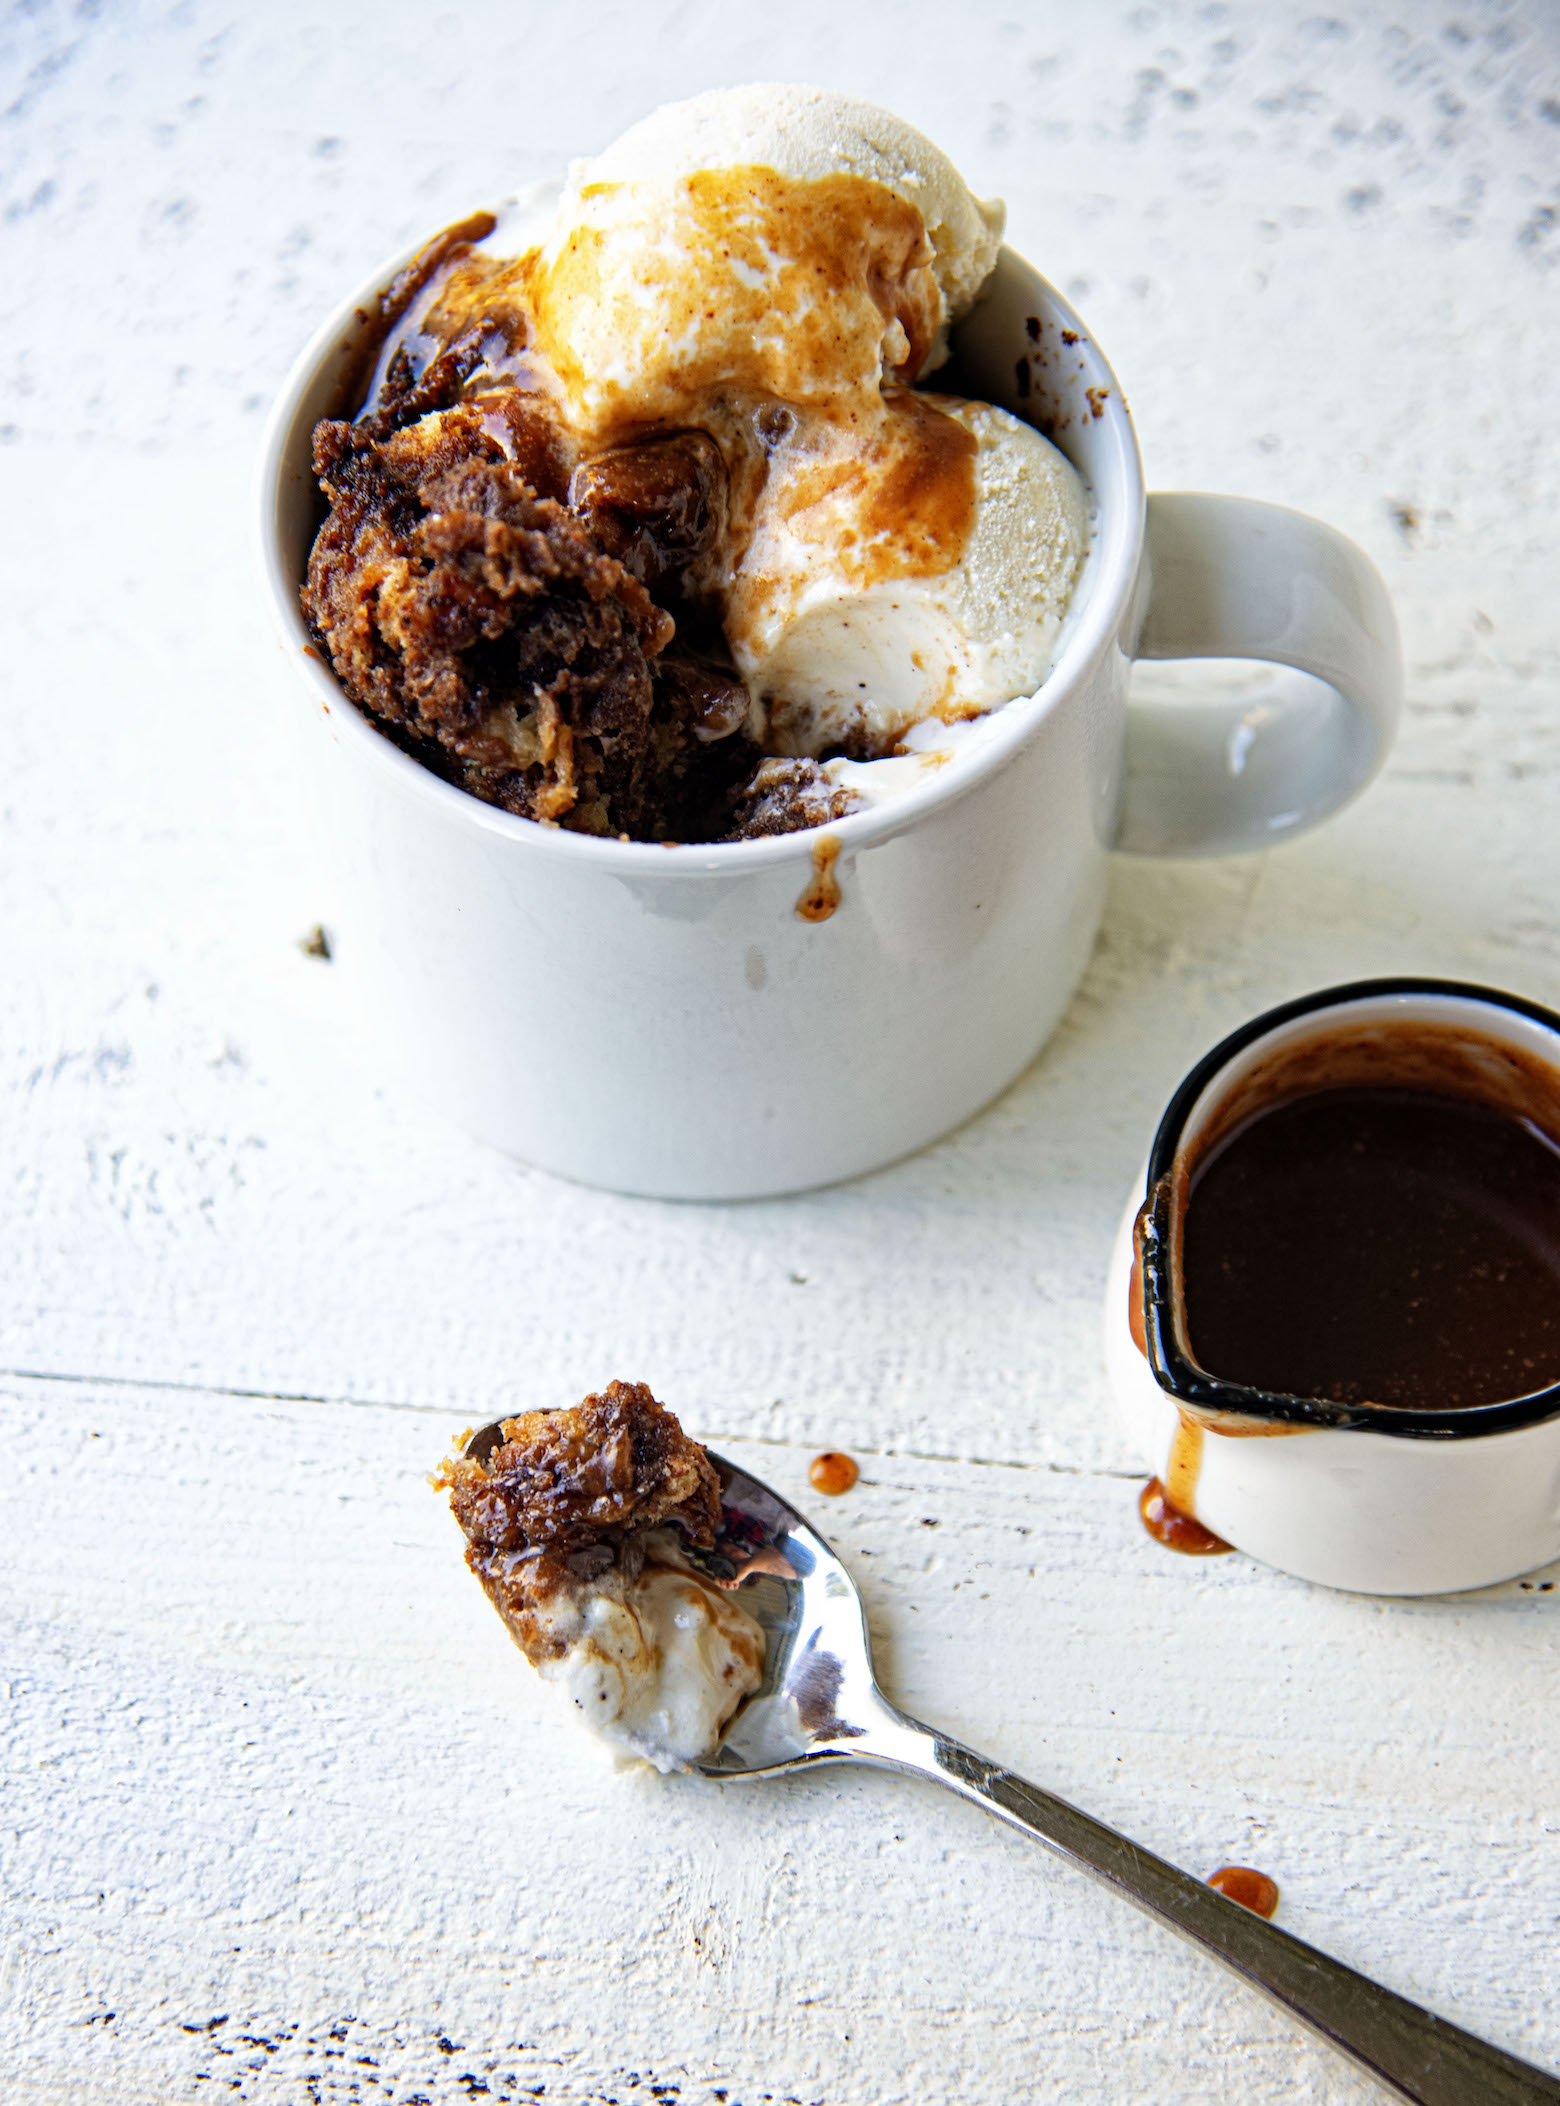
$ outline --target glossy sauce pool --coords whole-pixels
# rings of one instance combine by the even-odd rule
[[[1424,1088],[1365,1084],[1322,1089],[1262,1108],[1217,1141],[1192,1172],[1184,1223],[1183,1286],[1186,1338],[1197,1361],[1210,1373],[1251,1388],[1339,1402],[1446,1410],[1524,1396],[1560,1382],[1560,1147],[1529,1120],[1505,1108]]]

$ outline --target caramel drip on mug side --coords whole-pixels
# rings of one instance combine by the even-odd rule
[[[831,917],[841,902],[841,889],[833,870],[840,853],[840,843],[836,837],[825,835],[810,845],[814,875],[809,885],[797,902],[795,911],[799,918],[809,922],[821,922]]]
[[[1167,1463],[1165,1489],[1168,1500],[1184,1514],[1194,1516],[1196,1491],[1201,1469],[1205,1436],[1202,1424],[1183,1411],[1179,1413],[1179,1421],[1173,1438]]]
[[[1227,1555],[1234,1547],[1205,1527],[1195,1516],[1195,1497],[1206,1433],[1200,1422],[1182,1411],[1171,1446],[1164,1482],[1155,1477],[1145,1486],[1138,1500],[1140,1517],[1147,1532],[1163,1546],[1186,1556]]]

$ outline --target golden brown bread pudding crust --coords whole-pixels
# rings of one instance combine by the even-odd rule
[[[673,1526],[695,1548],[712,1546],[720,1520],[720,1483],[707,1456],[644,1384],[615,1382],[568,1410],[531,1412],[503,1422],[504,1441],[484,1462],[463,1456],[450,1457],[433,1481],[449,1491],[451,1507],[467,1539],[466,1561],[530,1658],[554,1649],[530,1611],[562,1590],[586,1584],[614,1566],[637,1572],[645,1536],[654,1529]]]
[[[746,730],[750,699],[705,604],[705,576],[728,512],[727,468],[714,441],[702,430],[649,430],[585,458],[527,360],[525,311],[505,302],[510,267],[471,251],[486,217],[448,230],[382,297],[379,370],[355,419],[323,419],[313,431],[313,468],[329,510],[314,541],[300,603],[350,699],[419,762],[477,797],[519,816],[585,833],[657,841],[734,839],[819,825],[854,807],[814,761],[800,761],[756,792],[750,780],[763,757]]]

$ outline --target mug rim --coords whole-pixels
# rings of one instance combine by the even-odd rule
[[[1095,538],[1085,561],[1096,571],[1088,598],[1053,667],[1037,690],[996,706],[977,721],[994,729],[977,754],[930,773],[927,781],[820,826],[753,840],[707,843],[635,842],[585,834],[512,814],[439,777],[393,742],[351,699],[309,632],[280,546],[282,485],[299,442],[298,416],[325,363],[365,328],[384,288],[426,243],[426,237],[379,267],[321,323],[298,356],[273,405],[261,443],[256,481],[258,562],[279,639],[327,714],[339,709],[338,723],[371,765],[434,807],[528,851],[623,877],[737,877],[781,862],[813,862],[816,845],[828,838],[843,855],[899,836],[970,793],[1003,768],[1077,685],[1120,630],[1141,566],[1147,502],[1140,450],[1124,392],[1097,341],[1065,297],[1032,265],[1004,244],[974,307],[953,332],[955,344],[976,319],[1003,269],[1026,276],[1059,327],[1074,330],[1104,391],[1098,410],[1113,442],[1122,495],[1107,509],[1096,486],[1088,485],[1096,508]]]
[[[1560,1416],[1560,1382],[1515,1398],[1431,1411],[1365,1402],[1349,1404],[1250,1387],[1209,1373],[1184,1348],[1180,1336],[1169,1230],[1176,1156],[1193,1111],[1213,1082],[1240,1054],[1283,1026],[1337,1007],[1396,998],[1471,1003],[1519,1015],[1553,1035],[1560,1056],[1560,1014],[1525,997],[1476,983],[1417,976],[1392,976],[1345,983],[1314,991],[1269,1009],[1228,1034],[1186,1074],[1163,1112],[1149,1155],[1146,1198],[1141,1215],[1143,1238],[1143,1317],[1148,1361],[1160,1386],[1175,1403],[1203,1416],[1253,1419],[1303,1429],[1331,1428],[1419,1439],[1454,1440],[1515,1431]]]

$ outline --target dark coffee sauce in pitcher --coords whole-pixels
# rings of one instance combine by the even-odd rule
[[[1560,1382],[1560,1147],[1528,1119],[1487,1102],[1417,1087],[1365,1084],[1327,1088],[1261,1108],[1218,1140],[1193,1169],[1184,1222],[1184,1308],[1187,1339],[1196,1360],[1211,1374],[1254,1388],[1340,1402],[1445,1410],[1516,1398]]]

